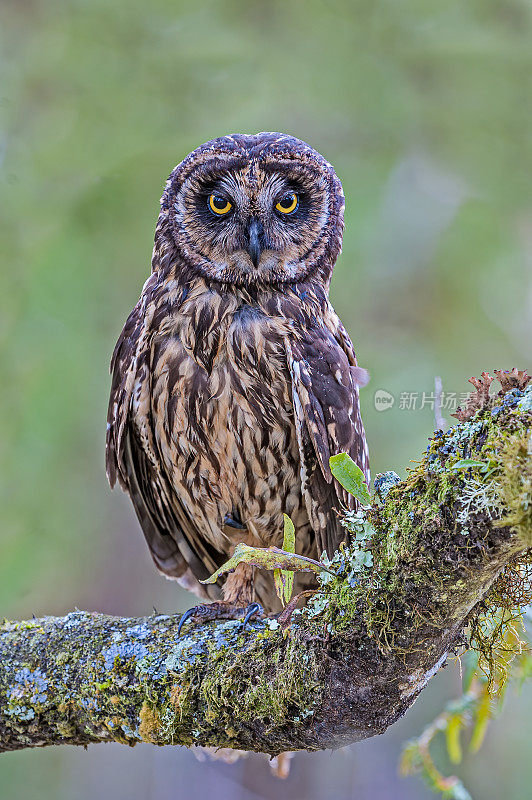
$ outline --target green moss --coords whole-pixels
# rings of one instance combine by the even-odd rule
[[[532,432],[527,428],[522,428],[504,440],[500,449],[500,460],[502,465],[498,481],[498,493],[500,498],[501,506],[505,511],[503,518],[498,524],[509,526],[518,532],[521,539],[527,546],[532,547]]]
[[[319,697],[320,678],[317,660],[313,648],[298,639],[297,635],[286,638],[280,648],[283,637],[281,630],[273,631],[266,627],[254,636],[241,635],[233,622],[223,626],[217,626],[217,637],[211,638],[206,634],[204,643],[198,648],[196,639],[191,651],[181,642],[167,661],[169,681],[164,696],[159,700],[160,717],[158,723],[158,735],[166,741],[175,739],[188,744],[208,744],[216,741],[219,747],[241,747],[242,726],[248,726],[250,731],[265,730],[270,732],[282,729],[308,717]],[[221,635],[220,628],[225,628],[225,636]],[[152,727],[149,735],[156,735]]]

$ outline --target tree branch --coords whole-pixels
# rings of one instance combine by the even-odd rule
[[[56,744],[84,745],[98,741],[139,742],[228,747],[276,754],[288,750],[337,747],[383,732],[403,714],[449,654],[464,645],[464,629],[496,580],[504,581],[505,570],[516,566],[532,543],[532,392],[520,372],[493,400],[480,393],[461,413],[462,422],[446,433],[437,432],[423,458],[402,482],[391,472],[377,477],[374,507],[345,519],[353,544],[340,550],[329,563],[334,575],[322,572],[319,590],[304,610],[295,613],[287,630],[271,619],[244,630],[238,621],[205,624],[177,637],[178,617],[160,615],[132,620],[81,612],[20,622],[5,622],[0,628],[0,751]]]

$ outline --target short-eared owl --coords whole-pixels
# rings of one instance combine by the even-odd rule
[[[359,410],[358,388],[364,381],[364,370],[358,368],[352,343],[328,299],[329,282],[342,243],[344,198],[341,185],[331,165],[305,142],[277,132],[228,136],[208,142],[187,156],[171,173],[164,191],[156,230],[151,273],[117,343],[112,361],[112,387],[108,414],[107,469],[111,486],[117,479],[130,496],[157,568],[206,599],[223,599],[228,607],[243,607],[257,599],[270,613],[279,609],[271,574],[242,564],[219,585],[205,587],[199,583],[222,565],[240,541],[255,546],[283,545],[283,512],[290,516],[296,527],[296,551],[315,558],[335,550],[347,535],[335,512],[342,505],[353,508],[353,500],[330,475],[329,456],[346,451],[368,473],[367,447]],[[309,584],[308,574],[295,575],[299,590]]]

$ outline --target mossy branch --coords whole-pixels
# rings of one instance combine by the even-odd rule
[[[142,740],[158,744],[206,745],[276,753],[288,750],[338,747],[382,732],[404,713],[450,653],[464,647],[479,615],[492,607],[525,602],[531,589],[520,584],[518,596],[512,596],[521,564],[529,563],[532,538],[532,391],[513,381],[494,398],[485,398],[462,412],[463,420],[451,431],[434,435],[426,454],[403,482],[389,472],[377,478],[375,503],[369,510],[344,518],[353,543],[337,552],[320,579],[320,588],[303,611],[296,612],[286,630],[270,619],[244,630],[238,621],[209,623],[177,636],[178,617],[159,615],[138,619],[124,619],[80,612],[22,622],[5,622],[0,628],[0,751],[36,746],[114,741],[131,745]]]

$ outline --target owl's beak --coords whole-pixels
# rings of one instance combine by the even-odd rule
[[[264,231],[262,223],[255,218],[252,218],[249,223],[248,230],[248,247],[247,249],[254,267],[257,267],[260,260],[261,253],[264,248]]]

